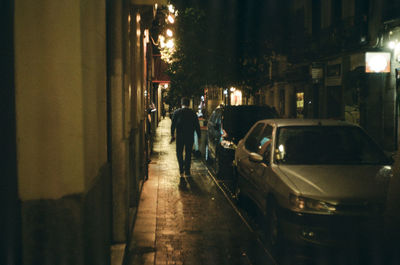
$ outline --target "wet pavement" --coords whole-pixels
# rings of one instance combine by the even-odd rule
[[[215,181],[207,168],[199,158],[193,157],[191,173],[191,177],[185,177],[184,181],[180,181],[178,166],[175,153],[175,143],[170,144],[170,119],[166,118],[161,121],[157,130],[154,146],[154,152],[149,168],[149,178],[144,184],[132,238],[128,248],[125,265],[140,264],[276,264],[259,240],[257,236],[243,220]]]
[[[211,164],[206,164],[201,158],[193,156],[192,163],[191,177],[185,177],[184,181],[180,180],[178,165],[175,153],[175,143],[170,144],[170,118],[165,118],[160,123],[155,138],[152,160],[149,166],[149,178],[144,184],[142,191],[136,220],[133,229],[132,237],[127,250],[124,265],[161,264],[266,264],[278,264],[270,254],[264,243],[263,233],[257,220],[257,215],[248,210],[237,207],[232,198],[231,189],[229,180],[216,179]],[[398,264],[398,257],[393,259],[394,251],[380,253],[375,260],[368,258],[368,263],[357,258],[359,250],[341,249],[340,253],[335,250],[329,252],[286,247],[279,264]],[[393,240],[380,247],[385,249],[394,247]],[[356,258],[349,258],[356,253]]]

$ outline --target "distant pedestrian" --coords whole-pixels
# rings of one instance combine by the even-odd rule
[[[184,172],[186,176],[190,176],[191,159],[191,155],[194,141],[194,132],[196,132],[200,140],[200,127],[198,118],[194,110],[189,108],[189,99],[184,96],[181,100],[182,107],[174,112],[172,117],[171,132],[171,142],[175,140],[175,128],[176,130],[176,152],[177,158],[179,165],[179,170],[182,178]],[[185,160],[183,160],[183,150],[185,150]]]

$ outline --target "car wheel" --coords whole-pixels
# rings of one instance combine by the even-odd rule
[[[272,200],[269,200],[267,208],[268,206],[266,217],[266,241],[268,246],[273,254],[276,255],[280,252],[282,239],[280,220],[276,202]]]

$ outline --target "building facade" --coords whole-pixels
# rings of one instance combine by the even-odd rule
[[[289,28],[290,40],[288,52],[281,56],[285,57],[284,67],[271,76],[274,85],[266,89],[266,94],[270,101],[280,112],[283,117],[340,119],[359,124],[382,146],[387,150],[397,150],[399,129],[398,128],[398,98],[399,78],[398,74],[400,45],[398,45],[399,33],[400,4],[396,1],[360,0],[351,0],[347,1],[339,0],[301,0],[292,2]],[[386,65],[385,70],[371,70],[366,63],[366,58],[373,56],[376,63]],[[376,59],[375,55],[386,56],[386,61],[382,59]],[[276,60],[275,65],[280,64],[283,60]]]
[[[6,40],[2,45],[5,59],[2,63],[4,86],[2,90],[3,122],[1,141],[7,157],[2,164],[1,192],[6,208],[1,227],[0,264],[111,264],[111,246],[118,244],[122,254],[124,244],[128,241],[142,184],[146,177],[145,115],[146,93],[151,87],[151,64],[146,61],[153,51],[148,48],[150,27],[155,14],[156,3],[160,6],[164,1],[119,0],[41,1],[2,1],[1,18]]]

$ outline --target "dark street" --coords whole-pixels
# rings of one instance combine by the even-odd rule
[[[260,241],[257,235],[244,221],[216,183],[207,168],[199,158],[195,159],[192,166],[192,177],[186,178],[184,182],[180,183],[179,172],[175,152],[175,143],[170,144],[170,119],[163,119],[158,126],[154,146],[154,152],[149,168],[149,178],[144,184],[135,226],[127,257],[127,265],[146,264],[276,264]]]
[[[266,246],[262,224],[262,220],[249,204],[238,206],[232,194],[230,177],[223,179],[216,177],[212,163],[207,163],[200,157],[194,158],[191,178],[185,177],[185,182],[180,182],[178,166],[175,154],[175,143],[170,144],[170,119],[166,118],[161,121],[157,130],[152,158],[149,168],[149,178],[144,185],[132,236],[125,261],[127,265],[152,264],[310,264],[344,264],[361,265],[396,264],[398,258],[392,241],[384,243],[377,238],[372,242],[359,242],[355,245],[335,248],[324,248],[320,247],[308,248],[286,244],[279,258],[273,257]]]
[[[233,264],[272,265],[400,265],[400,0],[100,0],[48,1],[0,0],[1,54],[1,132],[0,201],[5,206],[0,215],[0,265],[152,265],[156,264],[215,265]],[[191,159],[183,161],[182,154],[192,154]]]

